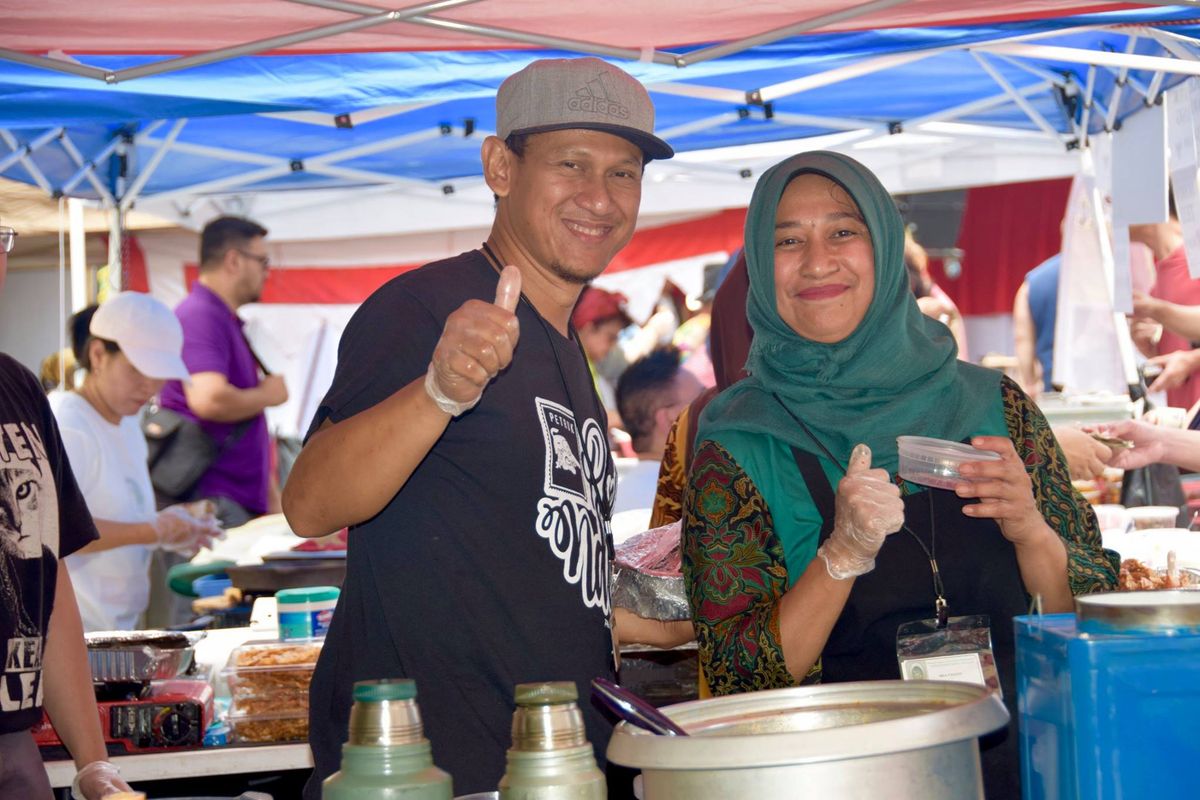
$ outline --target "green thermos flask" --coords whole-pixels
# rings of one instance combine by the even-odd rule
[[[582,714],[577,704],[578,690],[573,682],[519,684],[515,690],[516,709],[512,720],[512,746],[506,754],[507,770],[498,787],[500,800],[607,800],[606,778],[598,768],[592,747],[587,741]]]
[[[353,693],[354,704],[351,711],[348,742],[343,745],[341,769],[323,782],[322,800],[452,800],[452,782],[448,774],[434,766],[429,742],[424,736],[420,714],[416,701],[416,685],[411,679],[355,682]]]

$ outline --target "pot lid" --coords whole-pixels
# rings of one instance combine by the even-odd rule
[[[640,769],[732,769],[813,763],[915,750],[974,738],[1004,726],[1010,717],[1001,700],[984,687],[960,682],[890,681],[840,683],[762,691],[683,703],[659,709],[689,732],[687,737],[659,736],[623,722],[616,727],[606,754],[610,761]]]

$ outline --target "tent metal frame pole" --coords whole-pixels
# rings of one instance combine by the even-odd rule
[[[1070,85],[1063,75],[1031,65],[1019,59],[1013,58],[1009,56],[993,54],[999,60],[1052,84],[1054,87],[1065,88]]]
[[[181,142],[175,141],[173,148],[175,152],[201,156],[221,160],[260,165],[272,166],[288,162],[278,157],[262,155],[207,145],[201,145],[189,142]],[[163,139],[147,136],[138,135],[135,139],[135,145],[159,146],[163,143]]]
[[[735,105],[744,105],[748,103],[747,92],[740,90],[694,84],[688,84],[672,82],[662,82],[646,85],[649,92],[729,103]]]
[[[952,121],[968,115],[979,113],[1007,103],[1012,102],[1012,96],[1006,91],[986,98],[982,98],[947,109],[911,119],[901,121],[901,125],[905,128],[914,127],[930,122]],[[1052,87],[1046,82],[1026,85],[1016,91],[1023,96],[1027,96],[1048,90]]]
[[[1095,66],[1089,66],[1085,87],[1083,101],[1081,118],[1079,123],[1080,137],[1081,144],[1085,146],[1090,137],[1089,128],[1090,116],[1093,105],[1093,98],[1095,87],[1095,82],[1096,70]]]
[[[1019,93],[1011,83],[987,60],[983,54],[975,50],[969,50],[970,54],[1028,117],[1036,125],[1040,128],[1049,136],[1057,140],[1059,133],[1045,118],[1042,114],[1035,109],[1025,96]]]
[[[1197,43],[1193,40],[1176,34],[1150,27],[1146,27],[1145,32],[1166,50],[1176,57],[1185,60],[1195,61],[1200,60],[1200,56],[1195,49]]]
[[[802,114],[786,112],[775,112],[772,121],[797,127],[823,127],[835,132],[840,131],[870,130],[883,131],[887,129],[887,125],[876,121]]]
[[[340,149],[304,159],[305,166],[323,164],[330,164],[409,145],[441,138],[444,134],[436,127],[399,136],[393,137],[349,148]]]
[[[462,33],[467,33],[552,48],[637,61],[648,60],[668,66],[678,66],[678,56],[668,52],[647,49],[646,51],[612,46],[561,37],[555,37],[497,27],[438,18],[426,15],[442,9],[424,11],[402,20],[409,23]],[[379,7],[338,0],[288,0],[294,3],[367,16],[379,14]]]
[[[1141,95],[1143,99],[1149,94],[1149,90],[1147,86],[1133,76],[1127,74],[1125,78],[1125,84],[1133,89]],[[1109,67],[1105,67],[1105,69],[1116,76],[1117,71]]]
[[[872,0],[852,7],[822,15],[731,42],[706,48],[690,53],[677,56],[675,65],[682,68],[737,53],[753,47],[771,43],[833,24],[850,20],[878,11],[885,10],[909,2],[909,0]]]
[[[1157,71],[1195,76],[1200,75],[1200,62],[1154,56],[1087,50],[1078,48],[1015,42],[973,45],[972,48],[995,54],[1004,54],[1020,57],[1061,61],[1099,66],[1127,67],[1138,70]]]
[[[195,55],[169,59],[151,64],[119,70],[110,73],[107,82],[116,83],[153,75],[157,75],[284,47],[303,42],[330,37],[388,23],[406,21],[421,14],[473,3],[481,0],[436,0],[405,9],[384,11],[374,15],[246,43]]]
[[[764,87],[747,94],[762,102],[768,102],[809,91],[924,59],[943,52],[946,48],[937,48],[926,50],[886,55],[849,64],[822,72]]]
[[[550,36],[503,28],[426,16],[415,16],[404,21],[410,23],[460,33],[465,33],[535,45],[541,47],[623,59],[631,61],[647,61],[668,66],[679,66],[680,56],[671,53],[648,48],[643,50],[612,46],[561,37]]]
[[[659,137],[668,140],[673,137],[682,136],[714,129],[739,121],[742,117],[738,112],[730,111],[685,123],[673,127],[660,130],[656,133]]]
[[[67,194],[75,188],[79,181],[86,178],[105,204],[113,204],[115,201],[112,195],[96,174],[93,162],[85,162],[81,153],[67,133],[65,131],[60,139],[60,145],[80,170],[73,177],[59,189],[63,194]]]
[[[353,126],[357,126],[422,109],[436,104],[431,102],[397,104],[369,108],[346,114]],[[256,116],[333,128],[340,127],[338,121],[339,115],[314,111],[296,111],[292,112],[262,112]]]
[[[107,82],[111,72],[103,69],[84,65],[74,62],[29,54],[5,48],[0,48],[0,59],[61,73],[85,77]]]
[[[180,118],[175,122],[160,146],[156,150],[144,167],[139,170],[137,176],[132,184],[120,199],[119,206],[122,212],[128,211],[140,195],[145,186],[174,144],[179,135],[188,122],[188,118]]]
[[[174,189],[152,195],[154,200],[164,200],[171,197],[189,194],[202,194],[218,192],[234,187],[247,185],[289,174],[292,170],[288,163],[284,162],[262,169],[192,185],[178,187]]]
[[[1104,26],[1089,25],[1052,31],[1041,31],[996,39],[991,41],[962,45],[941,45],[921,50],[889,54],[864,60],[746,93],[749,99],[763,102],[852,79],[896,66],[914,62],[923,58],[948,52],[958,52],[1000,44],[1027,42],[1041,38],[1100,30],[1105,30]],[[1054,75],[1055,82],[1062,82],[1061,76]]]
[[[1109,132],[1113,131],[1119,107],[1128,79],[1129,68],[1122,67],[1116,75],[1116,84],[1111,95],[1105,119],[1105,130]],[[1136,33],[1130,33],[1125,50],[1126,54],[1132,53],[1141,37]]]
[[[1154,104],[1158,99],[1162,84],[1165,78],[1165,73],[1161,71],[1157,71],[1153,76],[1146,92],[1144,101],[1147,106]]]
[[[110,288],[116,291],[121,291],[124,287],[124,251],[123,242],[125,230],[124,214],[119,207],[114,205],[109,210],[108,280]]]
[[[0,135],[13,151],[0,159],[0,174],[19,161],[32,172],[36,170],[35,166],[28,162],[26,157],[39,150],[62,134],[64,130],[61,126],[48,130],[27,143],[22,144],[8,131],[0,128]],[[40,170],[36,171],[40,174]]]
[[[414,190],[414,193],[442,197],[445,193],[442,188],[447,182],[435,184],[415,179],[341,166],[331,163],[312,164],[311,161],[305,161],[305,171],[312,174],[339,178],[351,181],[357,181],[370,185],[404,186]]]
[[[94,174],[95,167],[110,157],[117,147],[119,139],[113,138],[100,152],[84,163],[81,157],[78,165],[80,169],[62,186],[62,193],[69,194],[81,180],[87,177],[89,173]],[[108,201],[115,202],[107,188],[104,186],[104,192],[108,197]]]
[[[965,138],[982,138],[994,141],[1027,141],[1046,142],[1046,137],[1041,131],[1026,129],[989,127],[974,123],[949,120],[937,120],[923,123],[905,130],[933,135],[948,135]],[[1060,140],[1069,134],[1059,133],[1056,138]],[[940,129],[935,126],[947,126],[947,129]]]

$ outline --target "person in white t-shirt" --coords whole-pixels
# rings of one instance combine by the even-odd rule
[[[85,631],[136,629],[149,601],[149,557],[154,546],[192,555],[221,532],[211,514],[191,513],[186,506],[173,506],[157,512],[147,464],[147,446],[138,422],[138,413],[168,378],[187,380],[188,374],[181,358],[182,330],[176,317],[166,305],[144,293],[124,292],[78,313],[71,321],[76,357],[86,374],[77,392],[53,392],[49,397],[73,471],[101,537],[66,559],[74,584]]]

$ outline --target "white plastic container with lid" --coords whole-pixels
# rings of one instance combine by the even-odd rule
[[[1134,530],[1166,529],[1175,528],[1179,514],[1179,508],[1172,506],[1141,506],[1125,509],[1131,520]]]
[[[277,618],[280,639],[286,641],[306,640],[324,637],[327,633],[340,592],[337,587],[327,586],[316,586],[280,590],[276,592]]]
[[[961,475],[959,468],[963,463],[985,461],[1000,461],[1000,455],[992,451],[980,450],[968,445],[953,441],[917,436],[901,436],[897,438],[899,461],[898,473],[900,477],[911,482],[937,488],[953,490],[958,483],[970,480]]]

